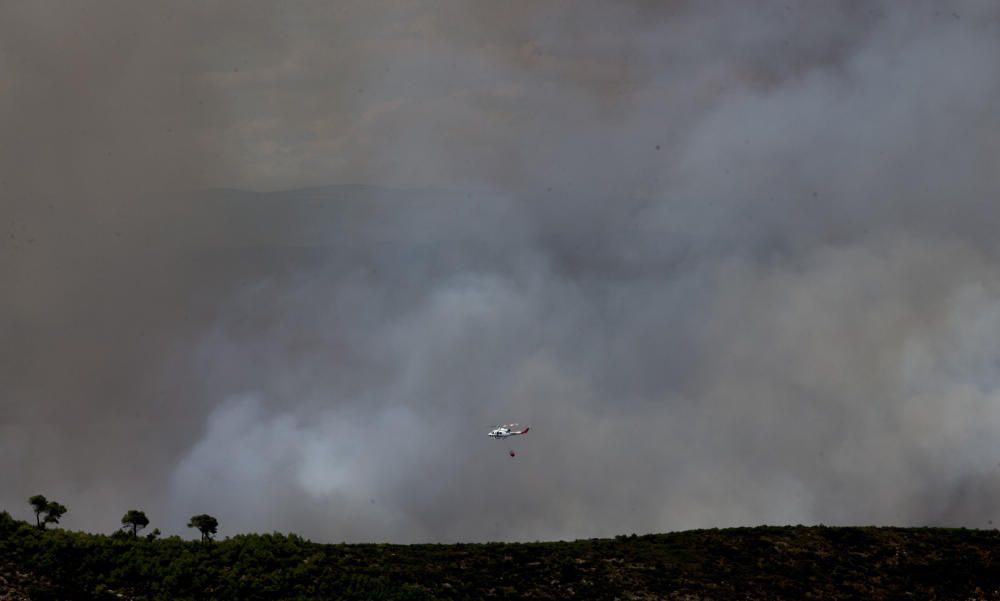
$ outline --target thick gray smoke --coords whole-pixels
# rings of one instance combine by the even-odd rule
[[[1000,505],[1000,460],[992,436],[1000,427],[1000,174],[1000,12],[992,2],[858,3],[466,2],[301,3],[284,13],[265,5],[196,3],[160,14],[127,2],[55,9],[40,2],[0,9],[0,147],[0,474],[0,506],[26,516],[28,495],[43,493],[69,506],[65,525],[108,532],[128,508],[143,508],[163,531],[181,532],[190,514],[218,516],[223,532],[288,530],[326,541],[534,540],[763,523],[987,525]],[[487,439],[488,429],[513,419],[533,429],[508,444]]]

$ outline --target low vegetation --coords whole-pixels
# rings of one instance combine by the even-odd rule
[[[106,536],[37,527],[0,511],[0,599],[384,599],[388,600],[521,598],[528,599],[1000,599],[1000,534],[996,531],[918,528],[763,527],[697,531],[564,542],[514,544],[504,543],[437,545],[317,544],[290,533],[241,535],[214,542],[116,535]]]

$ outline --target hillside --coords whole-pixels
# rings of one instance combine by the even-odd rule
[[[1000,532],[933,528],[762,527],[696,531],[563,542],[515,544],[500,543],[443,545],[317,544],[289,534],[240,535],[207,545],[174,537],[154,541],[56,530],[42,531],[0,512],[0,599],[309,599],[478,599],[482,598],[567,599],[1000,599]]]

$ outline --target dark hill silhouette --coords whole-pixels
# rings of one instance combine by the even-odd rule
[[[155,540],[40,529],[0,512],[0,599],[300,599],[323,598],[352,599],[759,599],[1000,599],[1000,532],[941,528],[809,527],[766,527],[707,530],[567,542],[459,544],[444,545],[316,544],[293,534],[240,535],[213,543],[181,540],[177,537]]]

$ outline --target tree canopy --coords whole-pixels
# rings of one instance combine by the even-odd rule
[[[36,517],[36,526],[39,528],[45,528],[41,521],[40,514],[44,512],[48,505],[48,501],[44,495],[35,495],[30,497],[28,501],[32,506]]]
[[[46,524],[51,523],[59,524],[59,519],[68,511],[66,507],[59,503],[54,501],[49,503],[46,509],[46,514],[43,522]]]
[[[59,519],[69,510],[63,505],[54,501],[48,501],[44,495],[34,495],[27,500],[32,505],[36,518],[36,526],[41,529],[45,528],[46,524],[53,523],[59,524]],[[41,514],[45,514],[43,518]]]
[[[196,528],[201,532],[201,541],[212,541],[212,535],[216,534],[218,525],[216,518],[206,514],[200,514],[191,517],[188,526]]]
[[[130,527],[134,538],[137,537],[137,532],[149,525],[149,520],[143,511],[133,509],[128,511],[121,519],[122,527]]]

